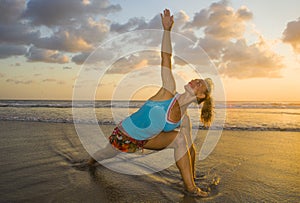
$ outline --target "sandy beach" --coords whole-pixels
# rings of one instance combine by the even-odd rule
[[[0,185],[0,192],[1,202],[141,202],[300,202],[300,180],[299,176],[300,168],[300,132],[260,131],[224,131],[220,140],[212,154],[204,160],[196,162],[198,174],[200,178],[196,183],[201,187],[211,186],[211,197],[203,199],[197,199],[184,195],[182,182],[178,171],[175,165],[154,174],[137,176],[127,175],[114,172],[102,166],[93,168],[77,169],[73,164],[85,161],[89,156],[83,147],[77,135],[73,124],[7,121],[0,121],[0,146],[1,150]],[[196,141],[196,145],[203,142],[205,131],[199,131]],[[113,126],[100,126],[106,133],[110,132]],[[210,185],[214,178],[218,178],[220,182],[217,186]]]

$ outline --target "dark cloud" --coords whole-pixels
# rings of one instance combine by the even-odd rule
[[[38,62],[55,63],[61,63],[61,64],[69,62],[69,58],[61,53],[57,51],[41,49],[35,47],[31,47],[27,53],[26,56],[29,62]]]
[[[9,24],[13,22],[15,22],[20,18],[22,13],[26,6],[26,0],[0,0],[0,23],[3,24]]]
[[[297,19],[299,20],[292,21],[288,23],[286,28],[285,29],[283,33],[283,42],[288,43],[292,46],[295,52],[299,54],[300,52],[300,18]]]
[[[62,25],[67,25],[80,22],[81,19],[96,15],[106,15],[109,13],[119,11],[122,9],[119,5],[111,5],[108,0],[98,0],[90,1],[90,3],[85,3],[85,1],[55,0],[30,0],[27,4],[27,8],[23,15],[31,21],[34,25],[44,25],[49,27],[53,26]]]
[[[82,65],[88,57],[90,54],[90,52],[85,52],[78,54],[72,57],[71,61],[72,59],[72,63],[73,62],[79,65]]]
[[[26,52],[27,50],[25,46],[14,45],[8,44],[0,44],[0,59],[7,58],[13,56],[17,56],[26,54]]]
[[[37,39],[40,37],[40,32],[32,29],[28,25],[20,23],[16,23],[14,24],[0,24],[0,43],[5,43],[20,44],[24,45],[22,44],[28,45],[32,43]]]
[[[8,46],[2,44],[11,44],[15,48],[20,45],[19,50],[24,49],[23,45],[33,46],[40,49],[69,52],[85,52],[90,50],[102,41],[108,35],[110,22],[106,16],[110,13],[120,11],[121,7],[118,5],[113,5],[107,0],[95,0],[91,1],[85,0],[80,1],[60,0],[9,0],[0,0],[0,47]],[[5,53],[1,54],[1,58],[14,56],[15,52],[10,49]],[[56,63],[55,62],[61,63],[64,60],[54,58],[45,61]],[[32,54],[29,61],[39,61],[41,57],[32,57]],[[47,33],[43,31],[48,27]]]

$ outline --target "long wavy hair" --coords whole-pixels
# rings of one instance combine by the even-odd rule
[[[208,78],[207,78],[204,80],[206,85],[205,98],[199,99],[197,99],[197,103],[200,105],[202,102],[203,104],[201,110],[200,122],[201,121],[203,123],[204,127],[208,127],[211,125],[214,115],[214,103],[213,99],[211,95],[213,88],[214,85],[212,79]]]

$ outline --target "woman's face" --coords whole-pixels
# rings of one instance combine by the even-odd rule
[[[196,97],[201,98],[205,98],[205,93],[207,90],[207,88],[204,80],[202,79],[194,79],[190,81],[185,87],[186,91],[188,91],[196,96]]]

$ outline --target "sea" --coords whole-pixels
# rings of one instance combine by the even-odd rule
[[[163,170],[148,174],[138,175],[132,175],[112,170],[104,164],[94,167],[86,167],[86,163],[90,156],[80,139],[73,123],[81,123],[88,127],[95,126],[95,122],[100,125],[103,132],[107,135],[112,132],[114,125],[130,114],[136,111],[143,105],[144,101],[76,101],[30,100],[0,100],[0,202],[121,202],[163,202],[197,203],[204,202],[212,203],[253,202],[300,202],[300,107],[300,102],[215,102],[215,113],[216,127],[222,129],[222,136],[212,153],[203,160],[198,159],[200,152],[209,130],[205,129],[199,121],[199,110],[197,106],[190,106],[188,112],[192,121],[193,130],[197,131],[194,143],[197,155],[195,166],[196,170],[196,185],[210,194],[208,198],[195,198],[185,194],[183,183],[175,162]],[[171,152],[168,160],[157,156],[150,162],[133,162],[130,154],[119,154],[116,159],[106,160],[122,169],[125,165],[127,170],[152,170],[154,166],[159,166],[169,160],[174,160]],[[157,155],[161,152],[149,151],[144,153],[131,155],[137,158]],[[95,128],[87,128],[91,135]]]
[[[86,123],[94,123],[95,119],[86,112],[93,111],[96,118],[96,122],[100,125],[113,125],[118,123],[127,116],[136,111],[144,104],[144,101],[87,101],[53,100],[0,100],[0,121],[26,121],[35,122],[58,123],[71,123],[75,122]],[[226,130],[238,130],[261,131],[291,131],[300,132],[300,102],[262,102],[229,101],[225,102],[215,102],[216,119],[219,120],[217,127]],[[188,112],[193,124],[193,128],[203,128],[199,122],[199,109],[197,105],[190,105]],[[74,118],[74,112],[80,112],[80,117]]]

